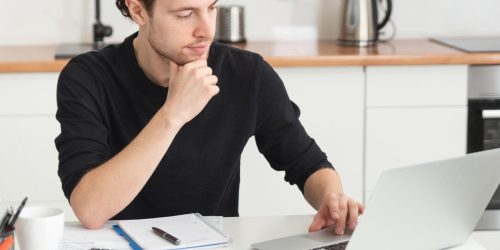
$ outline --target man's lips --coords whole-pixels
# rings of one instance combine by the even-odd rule
[[[202,54],[206,52],[208,50],[209,44],[194,44],[196,45],[191,45],[186,47],[191,50],[197,54]]]

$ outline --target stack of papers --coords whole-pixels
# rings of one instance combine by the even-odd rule
[[[67,222],[65,225],[64,235],[59,249],[70,250],[107,249],[120,250],[141,249],[139,248],[134,248],[135,243],[128,242],[124,237],[120,236],[114,229],[118,221],[108,221],[101,229],[93,230],[89,230],[85,228],[78,222]],[[223,231],[223,216],[204,216],[203,219],[208,222],[219,231]],[[221,245],[215,245],[214,247],[224,246],[223,244]]]

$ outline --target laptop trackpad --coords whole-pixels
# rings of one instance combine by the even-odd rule
[[[340,236],[336,235],[334,230],[335,228],[334,227],[330,227],[316,232],[310,233],[305,234],[301,235],[301,237],[312,240],[327,243],[331,243],[347,241],[351,237],[352,231],[346,231],[345,235]]]

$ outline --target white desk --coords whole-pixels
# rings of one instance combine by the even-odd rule
[[[312,215],[296,215],[294,216],[271,216],[267,217],[263,216],[257,217],[232,217],[224,218],[223,224],[224,230],[228,235],[232,237],[233,241],[229,247],[219,248],[221,250],[246,250],[251,249],[250,244],[257,242],[306,232],[312,220]],[[473,238],[487,249],[490,250],[500,250],[500,231],[479,231],[473,233]],[[67,225],[74,225],[74,222],[68,222]],[[112,230],[110,229],[100,229],[103,230]]]
[[[306,232],[312,220],[312,215],[297,215],[295,216],[281,216],[259,217],[224,218],[224,229],[226,233],[233,237],[233,243],[229,249],[239,250],[244,249],[251,249],[250,244],[257,242]],[[475,240],[482,245],[488,250],[500,250],[500,230],[498,231],[475,231],[472,236],[474,240]]]

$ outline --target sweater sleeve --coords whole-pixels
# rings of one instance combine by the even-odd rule
[[[54,141],[59,154],[59,161],[58,174],[61,180],[63,191],[68,200],[73,190],[83,176],[85,174],[93,168],[101,164],[110,157],[110,152],[108,144],[108,131],[103,120],[102,105],[102,101],[99,97],[97,85],[97,80],[85,64],[73,60],[64,68],[59,77],[57,89],[57,108],[56,118],[60,124],[61,131]]]
[[[280,171],[285,171],[285,178],[291,185],[296,184],[303,193],[304,191],[304,185],[308,177],[316,171],[322,168],[333,168],[326,155],[306,132],[299,120],[300,110],[298,106],[290,100],[285,89],[283,82],[269,64],[262,60],[257,67],[256,81],[258,86],[257,119],[255,138],[259,150],[265,157],[273,169]]]

